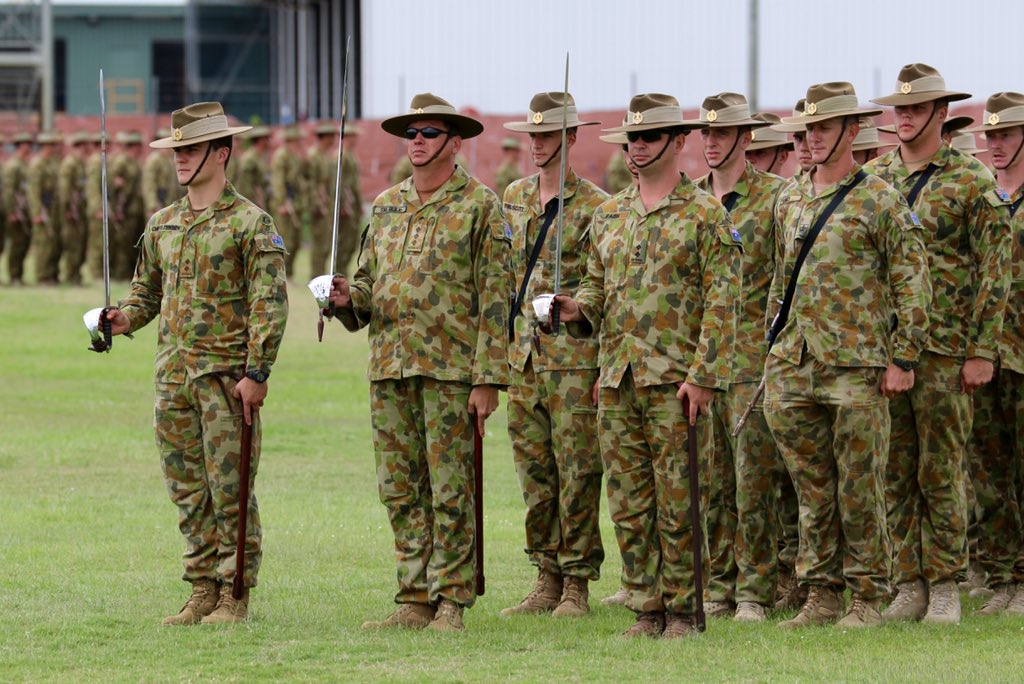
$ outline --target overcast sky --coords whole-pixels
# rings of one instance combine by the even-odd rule
[[[666,92],[679,98],[684,107],[697,107],[705,96],[729,89],[748,94],[748,0],[643,0],[518,0],[511,2],[452,0],[418,3],[407,0],[363,0],[364,116],[384,116],[405,110],[414,92],[432,91],[460,107],[471,106],[488,113],[524,112],[534,92],[562,89],[565,54],[570,53],[570,88],[580,109],[625,109],[633,92]],[[950,0],[760,0],[760,32],[759,105],[763,108],[789,108],[816,82],[851,80],[863,101],[892,90],[900,67],[911,62],[926,62],[940,69],[950,89],[971,92],[979,102],[1000,90],[1024,91],[1023,1],[993,0],[980,5]]]

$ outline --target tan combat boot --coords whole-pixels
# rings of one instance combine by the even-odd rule
[[[886,623],[901,621],[918,621],[923,618],[928,608],[928,592],[927,587],[923,579],[919,578],[915,581],[900,583],[897,588],[898,592],[896,597],[882,614],[882,620]]]
[[[734,618],[734,621],[751,623],[756,622],[763,622],[766,618],[766,607],[756,602],[742,601],[738,603]]]
[[[232,596],[232,583],[225,582],[221,585],[216,607],[213,612],[202,619],[202,624],[208,625],[215,624],[230,624],[244,622],[248,617],[249,587],[245,588],[242,598],[237,600]]]
[[[562,598],[563,590],[563,578],[559,575],[540,570],[538,574],[538,578],[534,588],[518,605],[504,609],[499,614],[503,616],[530,614],[537,614],[551,611],[557,608]]]
[[[675,639],[696,636],[698,632],[691,617],[677,613],[667,612],[665,615],[665,626],[662,635],[662,639]]]
[[[808,591],[807,587],[799,584],[796,574],[790,570],[780,572],[778,581],[776,587],[776,594],[775,609],[780,610],[791,610],[800,608],[803,605],[807,598]]]
[[[1006,610],[1006,614],[1017,615],[1024,615],[1024,584],[1019,583],[1015,585],[1015,593]]]
[[[708,618],[722,618],[731,617],[735,613],[736,607],[732,602],[726,601],[708,601],[704,603],[705,616]]]
[[[959,591],[955,580],[950,579],[933,584],[929,588],[928,608],[924,618],[924,622],[934,624],[959,624],[961,617],[961,609]]]
[[[978,589],[985,589],[987,574],[980,564],[977,560],[972,560],[969,565],[966,580],[958,584],[959,589],[969,593]]]
[[[1015,584],[1003,584],[995,587],[993,595],[989,599],[977,613],[980,615],[991,616],[1000,614],[1006,612],[1011,603],[1020,591],[1015,592]]]
[[[645,611],[636,614],[636,622],[622,634],[626,638],[651,637],[657,637],[661,635],[665,628],[665,612]]]
[[[560,602],[553,612],[553,617],[583,617],[590,612],[588,600],[589,596],[588,580],[572,576],[564,576],[563,591]]]
[[[191,625],[199,624],[203,618],[213,612],[217,604],[218,596],[218,583],[212,579],[198,579],[193,582],[191,596],[178,614],[164,618],[162,624],[166,626]]]
[[[403,603],[382,621],[366,621],[360,627],[365,630],[394,628],[417,629],[423,629],[434,619],[436,611],[434,607],[428,604],[416,603]]]
[[[629,597],[629,590],[625,588],[620,588],[615,594],[604,598],[600,601],[604,605],[624,605],[627,601]]]
[[[859,628],[880,626],[882,622],[882,616],[880,611],[881,599],[879,598],[868,600],[854,594],[845,617],[835,625],[839,628]]]
[[[464,629],[463,616],[463,606],[459,605],[448,599],[442,599],[437,609],[434,619],[427,625],[427,629],[442,632],[462,632]]]
[[[833,587],[813,585],[809,587],[807,599],[796,616],[789,620],[777,624],[781,629],[792,629],[807,626],[828,624],[837,620],[843,610],[843,600],[839,591]]]

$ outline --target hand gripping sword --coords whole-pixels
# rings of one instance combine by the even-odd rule
[[[348,35],[346,43],[345,63],[342,87],[342,103],[336,172],[336,185],[335,189],[332,236],[329,260],[329,273],[312,279],[308,285],[317,301],[319,312],[317,327],[318,341],[322,341],[324,326],[324,317],[331,318],[335,313],[335,308],[329,297],[332,283],[335,272],[339,224],[339,206],[341,194],[343,158],[345,131],[345,123],[347,116],[348,83],[349,75],[351,35]]]
[[[555,240],[555,265],[553,293],[556,297],[560,293],[561,277],[561,249],[564,220],[565,181],[567,162],[567,114],[569,94],[568,90],[569,74],[569,52],[566,56],[563,98],[561,135],[558,207]],[[552,335],[556,337],[559,333],[560,321],[560,310],[557,300],[553,298],[550,309],[550,324]]]

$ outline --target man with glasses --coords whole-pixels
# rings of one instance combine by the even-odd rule
[[[474,429],[482,435],[486,418],[498,407],[498,390],[508,385],[507,329],[512,282],[510,229],[504,221],[496,194],[454,162],[464,140],[482,133],[483,124],[459,113],[446,101],[430,93],[415,95],[408,113],[386,119],[380,124],[387,133],[406,138],[413,175],[376,197],[353,281],[336,275],[330,297],[340,321],[351,331],[369,326],[371,410],[380,499],[387,509],[395,541],[399,607],[383,621],[365,622],[364,629],[399,628],[463,631],[463,610],[475,602]]]
[[[563,92],[547,92],[533,96],[526,121],[504,123],[506,129],[529,134],[529,151],[539,173],[511,183],[504,192],[504,208],[513,236],[513,262],[518,296],[512,313],[510,359],[512,378],[508,398],[508,427],[518,477],[526,506],[526,552],[539,574],[533,590],[517,605],[502,610],[502,615],[553,613],[555,617],[580,617],[590,612],[588,582],[599,579],[604,553],[599,526],[602,468],[597,436],[597,411],[591,395],[598,376],[596,339],[576,339],[564,332],[556,334],[537,317],[532,303],[537,296],[557,291],[575,293],[584,274],[590,247],[590,225],[594,211],[608,196],[594,184],[578,177],[568,164],[568,155],[576,141],[579,127],[598,123],[580,121],[571,94],[563,107]],[[561,157],[565,156],[564,222],[560,238],[560,283],[554,283],[559,205]],[[564,123],[567,132],[564,150],[560,136]]]
[[[622,581],[630,593],[625,605],[636,613],[636,623],[625,632],[626,637],[682,638],[695,633],[696,593],[690,512],[687,430],[696,429],[698,415],[708,415],[714,390],[725,390],[733,377],[729,349],[733,346],[742,254],[740,242],[724,207],[677,170],[687,131],[705,127],[703,122],[684,120],[677,99],[666,94],[643,94],[631,99],[626,124],[609,130],[627,134],[628,153],[639,172],[639,187],[601,204],[591,226],[593,247],[584,281],[575,296],[557,296],[570,334],[582,337],[599,336],[600,350],[599,440],[606,473],[609,505],[623,562]],[[711,426],[706,418],[697,434],[702,461],[710,458]]]
[[[945,81],[936,69],[925,64],[909,64],[900,71],[894,93],[872,100],[879,105],[894,106],[899,147],[872,161],[867,168],[901,192],[922,223],[934,293],[930,306],[929,334],[919,361],[895,356],[895,360],[919,379],[911,391],[891,401],[892,433],[886,480],[886,499],[894,559],[893,574],[899,593],[884,615],[886,621],[919,620],[942,624],[958,624],[962,612],[957,582],[965,580],[968,568],[966,476],[966,447],[973,419],[971,394],[992,379],[1009,287],[1010,234],[1007,202],[999,194],[991,172],[977,160],[943,143],[942,130],[950,102],[968,99],[970,94],[946,90]]]

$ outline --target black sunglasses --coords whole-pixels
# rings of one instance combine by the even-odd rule
[[[668,132],[664,129],[655,129],[636,132],[628,132],[627,135],[628,142],[636,142],[637,140],[641,140],[646,143],[652,143],[662,139],[660,138]]]
[[[422,134],[423,138],[430,140],[435,139],[442,135],[448,135],[450,131],[433,127],[426,127],[422,128],[408,127],[404,133],[404,137],[409,140],[414,140],[418,134]]]

